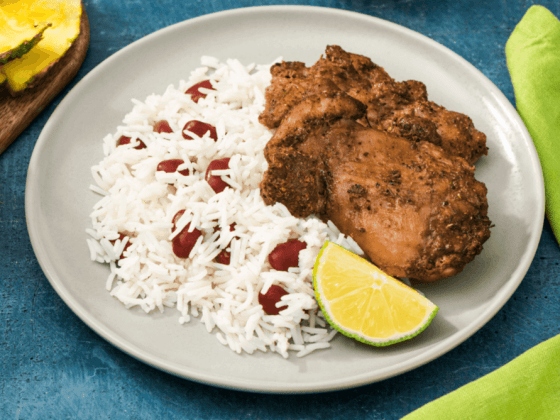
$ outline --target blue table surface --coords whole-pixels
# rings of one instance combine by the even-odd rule
[[[209,386],[178,378],[139,362],[102,339],[77,317],[56,294],[43,273],[34,254],[26,227],[24,195],[28,163],[38,136],[57,105],[73,85],[106,58],[134,41],[166,26],[205,14],[254,5],[297,4],[329,7],[364,13],[402,25],[430,37],[459,54],[481,71],[515,104],[514,94],[506,66],[504,46],[512,30],[533,2],[524,0],[477,1],[469,0],[324,0],[291,2],[208,0],[85,0],[91,26],[91,42],[87,57],[75,80],[54,100],[0,157],[0,419],[254,419],[398,419],[423,405],[497,369],[537,344],[560,333],[560,304],[557,297],[560,290],[560,250],[547,221],[533,262],[519,288],[501,310],[478,332],[454,349],[436,360],[405,374],[377,383],[349,390],[311,395],[273,395],[246,393]],[[540,3],[560,17],[560,3],[556,0],[544,0]]]

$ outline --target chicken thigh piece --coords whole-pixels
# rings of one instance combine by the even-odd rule
[[[440,146],[450,154],[463,157],[472,165],[482,156],[487,154],[486,136],[475,128],[471,119],[466,115],[448,110],[430,101],[418,101],[410,104],[393,109],[378,120],[377,127],[385,131],[414,140],[424,139]],[[430,140],[428,138],[440,138],[439,142]]]
[[[487,154],[486,135],[476,130],[469,116],[448,110],[428,100],[426,87],[422,82],[411,80],[398,82],[389,76],[385,70],[364,56],[347,52],[338,46],[327,46],[325,54],[313,66],[307,67],[302,62],[284,62],[276,64],[271,68],[272,82],[266,91],[266,107],[260,118],[261,123],[270,128],[276,128],[293,107],[308,97],[317,93],[317,86],[323,85],[329,81],[340,89],[367,106],[367,113],[358,120],[361,124],[399,135],[413,141],[427,141],[442,147],[450,154],[463,157],[472,165],[482,156]]]
[[[305,217],[313,214],[325,221],[330,220],[344,233],[351,236],[374,263],[390,275],[411,278],[424,282],[432,282],[458,273],[481,252],[483,244],[489,237],[491,223],[487,215],[486,187],[474,178],[474,168],[462,158],[450,155],[439,147],[424,141],[414,142],[356,123],[366,112],[365,105],[342,92],[309,96],[288,113],[265,149],[265,155],[269,164],[261,185],[261,194],[266,204],[283,203],[294,216]]]

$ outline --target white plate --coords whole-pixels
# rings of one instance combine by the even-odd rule
[[[58,294],[83,321],[108,341],[134,357],[160,369],[182,377],[218,386],[263,392],[313,392],[348,388],[389,378],[427,363],[455,347],[481,328],[504,304],[519,285],[532,261],[541,235],[544,216],[544,189],[540,164],[530,137],[517,113],[501,92],[480,72],[453,52],[426,37],[395,24],[361,14],[317,7],[275,6],[240,9],[213,14],[183,22],[161,30],[134,43],[105,60],[78,83],[56,109],[39,137],[29,165],[26,194],[26,216],[33,248],[45,274]],[[398,80],[413,79],[426,83],[430,98],[452,110],[466,113],[488,137],[489,155],[477,162],[476,177],[488,185],[489,216],[495,225],[482,253],[457,276],[420,289],[441,308],[428,330],[412,340],[382,349],[373,348],[339,335],[332,343],[333,347],[299,359],[292,355],[287,361],[277,354],[238,355],[223,346],[197,321],[180,326],[176,309],[148,316],[139,310],[127,310],[104,290],[109,268],[90,261],[84,229],[90,225],[89,214],[98,197],[87,188],[92,182],[90,167],[102,159],[102,138],[120,124],[124,115],[132,109],[131,98],[144,99],[151,93],[163,93],[166,87],[188,77],[190,71],[199,66],[201,55],[215,56],[223,60],[234,56],[244,63],[269,63],[279,56],[312,64],[319,58],[328,44],[338,44],[348,51],[369,56]]]

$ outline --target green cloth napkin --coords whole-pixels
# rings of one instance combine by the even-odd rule
[[[528,11],[512,33],[505,47],[508,67],[515,93],[517,110],[531,135],[539,156],[543,172],[545,187],[545,201],[546,213],[556,238],[560,241],[560,22],[552,13],[542,6],[532,6]]]
[[[534,347],[512,361],[493,372],[454,391],[422,407],[406,416],[401,420],[558,420],[560,416],[560,334]]]
[[[546,212],[556,237],[560,240],[560,21],[544,7],[532,6],[514,30],[506,45],[507,62],[515,93],[517,110],[531,135],[539,156],[544,175],[546,200]],[[541,343],[499,369],[450,393],[422,407],[406,416],[401,420],[490,420],[494,419],[521,420],[560,420],[560,335]]]

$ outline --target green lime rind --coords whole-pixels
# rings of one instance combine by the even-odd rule
[[[377,347],[384,347],[408,340],[416,336],[425,330],[429,326],[439,310],[439,307],[434,304],[433,310],[427,320],[416,330],[407,335],[394,340],[386,340],[377,342],[368,340],[358,334],[346,330],[335,322],[330,316],[321,299],[319,288],[317,282],[317,273],[321,257],[326,248],[332,243],[327,240],[318,254],[313,270],[313,285],[316,299],[326,319],[332,327],[342,334],[363,343]],[[331,244],[347,249],[333,243]]]
[[[364,338],[357,334],[354,334],[344,329],[335,323],[328,314],[319,298],[316,293],[317,300],[326,319],[333,328],[344,335],[351,338],[363,343],[377,347],[383,347],[391,345],[408,340],[416,336],[425,330],[430,324],[437,313],[439,309],[436,305],[433,311],[428,319],[420,328],[409,335],[401,337],[401,338],[394,340],[376,342],[368,340]]]

